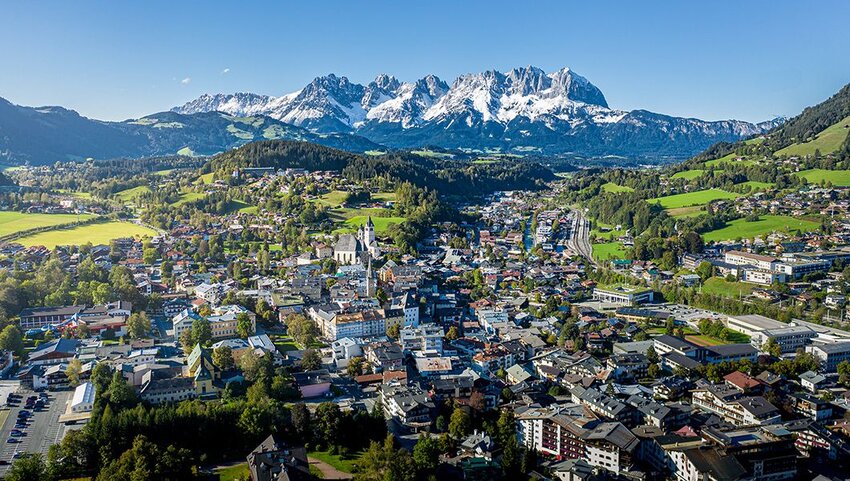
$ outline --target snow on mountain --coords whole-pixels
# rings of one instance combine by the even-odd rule
[[[733,120],[713,122],[667,116],[639,110],[630,112],[610,108],[602,92],[586,78],[566,68],[549,73],[532,66],[513,69],[505,73],[494,70],[460,76],[450,86],[432,74],[414,82],[401,82],[391,75],[381,74],[365,87],[333,74],[317,78],[301,90],[279,97],[244,93],[205,95],[172,110],[185,114],[218,110],[234,115],[264,115],[320,133],[353,132],[390,147],[437,145],[448,148],[519,148],[547,153],[597,152],[601,147],[627,156],[631,150],[649,155],[655,147],[660,154],[679,156],[694,153],[716,141],[731,140],[763,132],[774,126],[774,122],[755,124]]]

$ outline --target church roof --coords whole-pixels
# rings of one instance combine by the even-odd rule
[[[340,237],[334,247],[335,251],[354,252],[359,252],[363,250],[362,242],[355,236],[351,234],[345,234]]]

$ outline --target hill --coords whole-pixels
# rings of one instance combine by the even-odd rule
[[[40,165],[69,160],[127,158],[177,154],[196,155],[212,155],[256,140],[275,139],[301,140],[353,151],[377,150],[383,147],[364,138],[349,134],[319,134],[264,116],[237,117],[218,112],[209,112],[186,115],[170,112],[163,112],[137,119],[120,122],[105,122],[86,118],[73,111],[59,107],[21,107],[0,98],[0,162],[8,164],[29,164]]]
[[[255,142],[213,157],[203,169],[208,172],[219,171],[230,173],[237,169],[248,167],[299,168],[338,171],[352,180],[361,180],[376,177],[387,177],[438,190],[447,195],[490,193],[497,190],[538,189],[547,181],[556,179],[552,171],[536,162],[494,161],[486,163],[480,163],[423,156],[403,152],[377,156],[362,155],[305,142],[275,140]]]

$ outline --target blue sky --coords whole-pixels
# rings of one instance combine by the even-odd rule
[[[756,121],[779,115],[794,115],[804,107],[824,99],[850,81],[847,47],[850,43],[850,2],[732,1],[619,1],[468,1],[386,2],[328,1],[282,2],[148,1],[84,1],[4,2],[0,7],[0,96],[21,105],[63,105],[93,118],[124,119],[164,110],[205,93],[246,91],[278,95],[299,89],[316,76],[333,72],[364,84],[385,71],[403,80],[414,80],[432,72],[449,82],[461,73],[535,65],[549,72],[567,65],[601,88],[613,108],[640,109],[710,120],[732,118]]]

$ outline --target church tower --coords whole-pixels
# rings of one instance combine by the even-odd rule
[[[370,216],[369,216],[366,223],[363,226],[363,235],[362,239],[364,243],[367,247],[371,245],[375,240],[375,230],[374,224]]]

